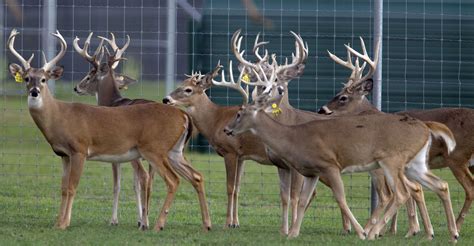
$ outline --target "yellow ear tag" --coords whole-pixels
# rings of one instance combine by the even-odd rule
[[[248,74],[246,73],[245,73],[242,78],[242,81],[248,84],[250,82],[250,78]]]
[[[23,79],[20,73],[18,72],[17,71],[14,77],[16,82],[18,83],[22,83],[23,81]]]
[[[271,105],[272,109],[272,114],[275,116],[279,116],[277,115],[281,114],[282,110],[281,112],[281,108],[279,108],[279,106],[275,103],[274,103]]]

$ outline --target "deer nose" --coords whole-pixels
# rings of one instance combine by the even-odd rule
[[[77,93],[78,91],[76,86],[75,88],[74,86],[73,91]]]
[[[170,103],[170,99],[167,97],[166,97],[162,99],[163,104],[167,104]]]
[[[30,90],[30,95],[33,97],[38,97],[39,93],[39,90],[36,88],[34,88]]]
[[[327,107],[327,106],[323,106],[319,109],[318,114],[321,114],[330,115],[334,112],[332,111]]]
[[[232,136],[233,135],[233,131],[227,127],[225,127],[223,131],[224,131],[224,134],[225,132],[228,136]]]

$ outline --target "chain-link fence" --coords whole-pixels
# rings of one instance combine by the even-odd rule
[[[57,28],[70,46],[60,64],[65,66],[65,74],[54,86],[55,97],[67,101],[94,104],[96,99],[74,95],[72,87],[89,71],[89,64],[72,49],[72,40],[77,36],[83,40],[93,31],[92,48],[98,44],[97,35],[107,36],[112,31],[117,38],[117,43],[124,44],[126,35],[131,36],[131,43],[125,55],[127,59],[118,69],[123,73],[138,79],[139,83],[131,86],[123,95],[133,98],[145,98],[158,101],[193,70],[210,71],[220,59],[224,64],[234,58],[230,48],[230,37],[240,27],[244,36],[243,49],[250,50],[259,31],[263,40],[271,42],[265,47],[280,58],[289,57],[294,49],[294,40],[289,31],[299,32],[309,47],[309,55],[303,77],[291,82],[289,87],[290,103],[298,108],[314,111],[334,96],[350,73],[329,59],[326,50],[341,56],[345,55],[345,42],[360,48],[358,37],[365,37],[369,50],[372,50],[374,3],[368,0],[311,1],[307,0],[290,1],[276,0],[236,1],[204,0],[150,1],[75,0],[53,1],[13,0],[0,2],[0,97],[0,221],[52,220],[59,205],[61,170],[60,160],[54,154],[29,116],[23,85],[14,82],[7,70],[7,63],[17,62],[4,46],[12,27],[22,32],[16,43],[17,50],[26,57],[33,52],[36,57],[41,57],[40,51],[44,49],[50,58],[55,54],[55,41],[49,33]],[[383,31],[382,110],[392,112],[412,108],[469,107],[474,106],[474,4],[470,1],[408,1],[384,0]],[[280,220],[278,176],[274,167],[264,166],[249,161],[245,166],[240,199],[241,226],[277,226]],[[227,199],[224,162],[202,137],[195,137],[191,143],[187,154],[194,166],[204,174],[213,223],[217,225],[224,224]],[[112,206],[112,185],[110,164],[87,162],[85,172],[81,180],[75,206],[75,216],[82,218],[98,215],[100,220],[107,220]],[[317,227],[333,231],[340,229],[340,214],[329,190],[319,184],[319,193],[305,219]],[[366,173],[344,176],[348,203],[361,223],[368,217],[370,205],[370,179]],[[199,224],[198,204],[191,186],[183,183],[171,212],[170,223],[187,224]],[[120,213],[121,219],[126,220],[135,216],[131,169],[128,164],[122,164],[124,169]],[[213,87],[208,93],[213,102],[223,105],[235,105],[242,101],[235,91]],[[456,216],[464,201],[464,192],[449,171],[438,171],[450,184],[454,209]],[[433,223],[444,230],[445,220],[441,205],[430,195],[426,195]],[[166,190],[161,180],[156,177],[152,203],[151,218],[155,217],[156,206],[162,202]],[[42,59],[35,59],[32,66],[39,66]],[[176,8],[170,8],[167,2],[175,2]],[[175,16],[176,23],[169,23],[171,17]],[[406,215],[399,218],[404,226]]]

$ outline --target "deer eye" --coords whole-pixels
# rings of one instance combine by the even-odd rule
[[[187,93],[191,93],[192,91],[192,89],[190,88],[186,88],[185,91]]]
[[[91,79],[90,78],[88,75],[86,78],[87,81]]]
[[[340,102],[346,102],[348,100],[348,96],[344,95],[342,95],[339,99]]]
[[[42,83],[45,83],[46,81],[45,77],[44,79],[43,77],[41,80]]]
[[[24,82],[29,82],[31,80],[29,79],[31,78],[27,77],[23,79],[26,81]]]

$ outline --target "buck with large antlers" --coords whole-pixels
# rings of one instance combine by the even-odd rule
[[[143,99],[133,99],[123,98],[120,93],[119,89],[125,87],[129,84],[136,82],[135,80],[125,75],[115,74],[114,70],[118,65],[124,52],[128,47],[130,43],[130,38],[127,34],[127,40],[124,46],[120,49],[116,43],[115,35],[111,33],[112,38],[108,39],[103,37],[98,37],[102,40],[93,55],[89,55],[88,50],[93,33],[91,32],[84,43],[83,49],[78,45],[79,39],[77,36],[73,42],[73,46],[77,53],[92,65],[90,70],[87,74],[74,88],[74,92],[80,95],[95,95],[99,106],[118,106],[149,103],[154,103],[154,101]],[[143,167],[139,159],[131,160],[134,173],[134,189],[137,201],[138,226],[140,227],[140,219],[142,216],[142,205],[148,206],[150,199],[152,180],[149,175]],[[99,76],[99,72],[102,50],[103,41],[107,41],[115,52],[115,63],[111,66],[111,70],[114,74],[114,80],[111,80],[107,77]],[[118,225],[118,203],[119,199],[121,174],[120,163],[112,163],[114,191],[113,209],[112,216],[110,223],[113,225]],[[147,201],[145,205],[141,203],[140,195],[142,188],[146,189],[146,193]],[[141,178],[145,179],[149,187],[142,187],[139,181]],[[151,167],[149,172],[152,173]]]
[[[192,128],[191,119],[182,111],[176,108],[156,103],[133,105],[126,107],[104,107],[75,103],[68,103],[54,99],[49,91],[46,82],[49,79],[59,80],[63,72],[63,68],[55,65],[66,53],[67,45],[63,37],[57,32],[53,34],[60,41],[61,47],[59,54],[41,68],[34,68],[30,66],[31,58],[27,61],[14,50],[14,41],[18,32],[14,29],[11,33],[7,43],[10,50],[23,65],[9,64],[10,73],[14,76],[22,78],[26,83],[28,94],[28,104],[30,115],[56,154],[62,158],[63,167],[61,203],[57,223],[58,228],[65,229],[70,225],[73,202],[86,159],[116,163],[131,161],[141,157],[147,160],[159,173],[165,181],[168,187],[168,193],[155,226],[155,230],[162,230],[179,184],[178,173],[190,181],[196,190],[199,198],[204,229],[209,230],[211,226],[205,195],[203,178],[201,174],[193,169],[183,156],[183,148]],[[100,75],[112,80],[114,75],[111,68],[116,61],[113,56],[109,56],[107,62],[101,64],[98,71]],[[144,205],[141,223],[143,229],[148,225],[147,206]],[[142,205],[146,200],[146,194],[142,193]]]
[[[474,118],[474,110],[465,108],[438,108],[440,109],[418,110],[398,112],[397,114],[410,116],[425,121],[436,121],[444,124],[452,131],[456,141],[456,147],[451,154],[448,155],[445,145],[442,141],[434,140],[429,153],[429,169],[435,169],[448,167],[452,172],[465,191],[465,199],[464,204],[456,220],[457,229],[460,231],[463,222],[468,213],[474,199],[474,179],[472,175],[474,171],[474,166],[470,166],[470,160],[474,153]],[[363,44],[364,54],[361,54],[348,46],[348,61],[352,59],[350,54],[354,55],[370,65],[368,73],[362,76],[364,69],[360,66],[349,67],[344,65],[345,62],[330,53],[331,58],[337,62],[352,70],[352,74],[342,90],[331,100],[319,110],[319,113],[333,116],[342,115],[355,115],[369,113],[382,113],[371,104],[366,97],[371,91],[373,82],[371,78],[377,62],[370,59],[366,53],[364,45]]]
[[[270,64],[268,59],[263,59],[258,54],[254,54],[260,59],[255,63],[245,60],[242,55],[244,51],[240,52],[239,48],[233,50],[236,57],[241,62],[239,68],[244,69],[246,73],[251,73],[253,79],[258,81],[255,83],[248,83],[258,88],[253,90],[253,98],[259,93],[274,89],[278,86],[283,87],[284,91],[288,91],[288,85],[290,81],[302,75],[308,55],[308,48],[301,37],[292,31],[291,33],[295,38],[295,51],[292,55],[292,60],[289,65],[287,57],[283,65],[279,65],[276,60],[276,55],[272,53],[272,64]],[[330,118],[313,112],[296,109],[289,102],[288,93],[285,93],[274,105],[278,105],[278,109],[274,109],[270,115],[277,121],[285,125],[294,125],[316,120],[325,120]],[[383,174],[383,170],[379,169],[370,171],[379,197],[379,205],[364,228],[367,233],[375,222],[384,207],[389,201],[391,194]],[[429,218],[423,196],[421,187],[413,196],[419,204],[428,238],[433,236],[433,230]],[[416,216],[416,211],[413,203],[408,203],[409,219],[409,230],[407,234],[410,236],[419,231],[419,225]],[[343,222],[343,226],[344,232],[350,232],[351,225],[349,220],[341,211]],[[265,79],[273,72],[273,66],[275,66],[276,72],[275,81],[271,81]],[[271,149],[267,149],[267,154],[275,156],[272,158],[284,158],[272,153]],[[319,178],[325,185],[330,186],[323,175]],[[396,228],[396,221],[392,219],[392,229]],[[240,47],[241,38],[238,39],[237,47]],[[268,51],[265,51],[265,58],[268,58]],[[241,30],[236,32],[238,37]],[[266,44],[269,42],[262,42],[259,44]],[[257,40],[254,45],[257,46]],[[265,80],[261,80],[262,76]]]
[[[365,232],[352,214],[345,200],[344,189],[340,173],[367,171],[379,168],[383,169],[391,189],[394,193],[388,208],[382,218],[368,232],[368,239],[374,239],[398,209],[418,187],[406,178],[419,182],[436,192],[440,197],[445,209],[452,240],[457,240],[458,236],[449,195],[448,184],[441,180],[426,169],[425,157],[431,142],[431,134],[446,141],[448,150],[452,150],[455,146],[455,142],[449,129],[443,125],[435,122],[422,122],[412,118],[387,114],[382,116],[378,114],[337,118],[329,120],[318,120],[298,125],[288,126],[281,124],[264,112],[272,111],[272,104],[281,98],[273,98],[266,94],[262,94],[251,106],[242,106],[232,122],[224,129],[228,135],[240,135],[249,131],[257,136],[271,149],[280,156],[285,156],[285,162],[289,163],[305,177],[298,208],[297,222],[290,228],[289,237],[298,236],[308,199],[313,191],[319,176],[325,176],[344,215],[348,217],[358,236],[363,240],[366,236]],[[271,77],[265,80],[275,81],[276,75],[274,67]],[[282,88],[278,88],[280,96],[285,92]]]
[[[238,195],[240,188],[240,182],[243,171],[243,166],[244,160],[252,160],[265,165],[274,165],[278,167],[278,171],[280,178],[280,192],[282,208],[282,218],[281,233],[286,235],[288,232],[288,201],[290,198],[294,214],[293,219],[295,219],[296,207],[302,183],[302,177],[296,171],[292,170],[278,159],[272,159],[267,156],[264,146],[256,137],[246,133],[238,138],[228,137],[223,130],[225,126],[234,116],[239,109],[239,106],[220,106],[213,103],[205,93],[214,84],[235,89],[241,93],[245,104],[248,99],[248,91],[241,87],[243,72],[241,72],[236,83],[231,71],[230,74],[230,81],[226,81],[223,73],[221,82],[214,79],[218,74],[221,68],[220,63],[214,70],[204,76],[199,73],[194,73],[187,79],[183,81],[182,85],[165,97],[162,102],[172,105],[183,106],[192,117],[194,123],[201,134],[206,137],[218,154],[224,157],[227,177],[227,193],[228,197],[226,226],[231,227],[239,227],[238,208]]]

